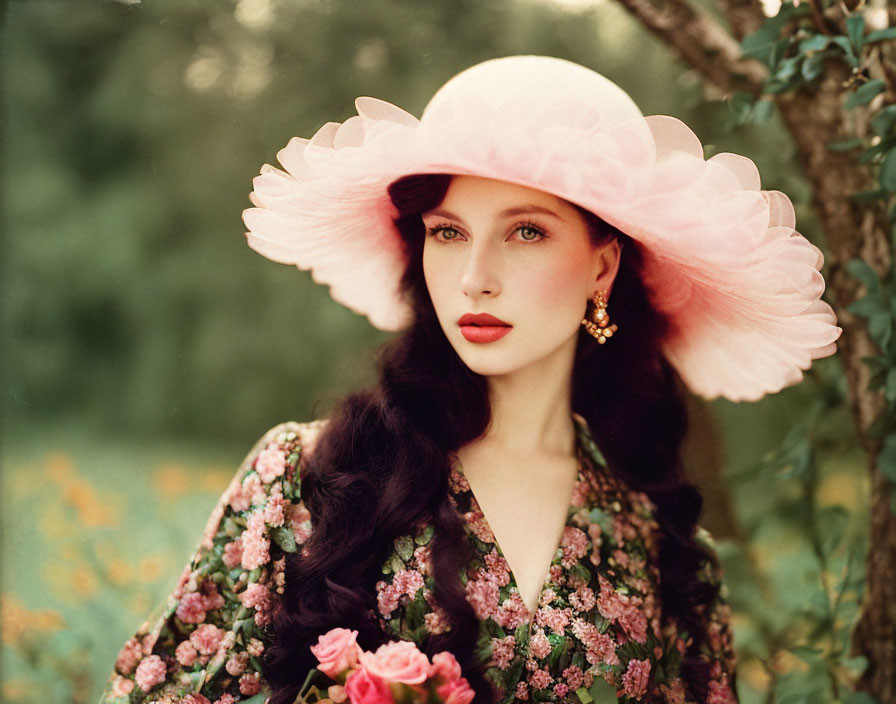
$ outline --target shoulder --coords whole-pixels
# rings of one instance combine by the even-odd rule
[[[326,420],[303,422],[287,421],[271,427],[255,442],[212,512],[197,550],[183,570],[175,588],[123,647],[100,702],[118,702],[122,696],[135,704],[150,696],[155,700],[198,691],[211,702],[223,697],[253,697],[265,688],[260,657],[264,651],[276,601],[285,587],[285,555],[299,550],[311,534],[311,517],[301,498],[301,482],[298,472],[299,460],[313,449]]]

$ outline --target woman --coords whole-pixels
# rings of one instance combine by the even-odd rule
[[[357,118],[326,125],[310,141],[295,139],[277,155],[286,171],[264,166],[244,216],[250,246],[270,258],[310,270],[335,298],[383,329],[406,329],[382,350],[378,386],[349,395],[328,419],[275,426],[251,451],[210,519],[203,542],[165,606],[123,648],[101,701],[293,702],[316,660],[310,648],[331,628],[353,629],[364,650],[395,640],[413,640],[425,653],[453,652],[478,701],[735,702],[734,656],[721,572],[708,534],[697,527],[701,498],[681,472],[680,446],[687,425],[680,384],[707,398],[755,399],[799,380],[813,359],[831,354],[840,331],[822,295],[821,253],[793,229],[793,210],[786,195],[761,190],[754,163],[731,153],[704,160],[700,142],[684,124],[668,116],[643,117],[626,93],[598,73],[559,59],[532,56],[495,59],[462,71],[436,93],[420,121],[386,102],[359,97]]]

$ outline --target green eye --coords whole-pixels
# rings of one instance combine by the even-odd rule
[[[522,240],[528,242],[538,241],[540,239],[547,237],[541,230],[541,229],[532,225],[527,225],[525,224],[518,227]]]

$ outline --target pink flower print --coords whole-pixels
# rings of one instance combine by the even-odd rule
[[[620,549],[616,549],[613,553],[613,557],[615,561],[618,565],[624,569],[629,569],[629,557],[628,553]]]
[[[548,588],[543,591],[539,597],[539,602],[538,602],[540,606],[548,606],[556,599],[557,595],[552,588]]]
[[[121,676],[116,676],[112,684],[111,693],[113,697],[125,697],[129,695],[135,686],[133,680],[131,680]]]
[[[430,561],[431,557],[431,550],[429,545],[418,546],[414,551],[413,556],[419,571],[422,575],[427,576],[432,574]]]
[[[580,529],[573,526],[565,526],[561,542],[562,552],[561,563],[564,567],[569,568],[573,566],[587,553],[588,543],[588,536]]]
[[[201,593],[203,597],[204,610],[207,612],[222,608],[225,604],[224,597],[218,591],[217,586],[210,578],[203,581],[201,588]]]
[[[191,565],[186,565],[182,571],[175,588],[173,594],[176,599],[180,599],[182,596],[192,575]]]
[[[516,700],[528,701],[529,697],[529,690],[528,685],[525,681],[520,681],[516,687],[514,696]]]
[[[279,495],[272,496],[264,507],[264,519],[267,524],[276,527],[283,525],[285,521],[285,510],[288,505],[282,495],[282,491],[278,484],[275,489]]]
[[[735,704],[736,700],[730,686],[725,682],[714,680],[709,682],[709,691],[707,700],[707,704]]]
[[[251,583],[239,597],[242,604],[248,608],[254,608],[256,611],[254,618],[257,625],[266,625],[271,622],[274,603],[273,595],[266,586],[256,583]]]
[[[551,565],[549,572],[549,578],[550,582],[556,586],[564,586],[564,572],[563,568],[559,565]]]
[[[574,691],[578,690],[583,685],[583,675],[582,671],[579,667],[572,665],[563,670],[562,676],[566,681],[570,689]]]
[[[453,468],[449,474],[448,480],[450,489],[455,493],[462,493],[470,490],[470,486],[465,476],[455,468]]]
[[[192,667],[195,663],[197,659],[198,653],[193,643],[189,640],[185,640],[178,645],[175,651],[175,656],[178,662],[184,667]]]
[[[249,661],[249,654],[246,652],[241,652],[231,656],[227,661],[225,665],[226,672],[235,677],[244,673]]]
[[[392,585],[382,580],[376,583],[377,594],[377,601],[379,612],[386,618],[390,618],[392,614],[398,606],[401,592]]]
[[[498,609],[499,588],[494,583],[486,579],[470,579],[465,586],[467,601],[470,603],[479,619],[483,619],[495,616]]]
[[[552,649],[550,642],[544,630],[539,628],[531,637],[529,643],[530,647],[530,651],[534,657],[542,659],[548,656]]]
[[[513,629],[527,622],[530,618],[530,614],[521,597],[517,591],[513,591],[508,598],[503,601],[494,616],[494,620],[505,629]]]
[[[496,540],[494,535],[486,521],[482,512],[474,500],[475,509],[464,514],[464,518],[468,523],[475,536],[484,542],[494,544]]]
[[[262,689],[260,673],[256,672],[242,674],[239,680],[239,689],[241,694],[248,697],[256,694]]]
[[[612,665],[619,664],[619,660],[616,654],[616,644],[608,634],[601,633],[595,625],[577,617],[572,623],[572,633],[586,646],[586,660],[593,665],[603,662]]]
[[[287,510],[289,524],[293,531],[296,542],[300,545],[304,543],[311,535],[311,518],[310,513],[302,501],[297,504],[292,504]]]
[[[137,684],[143,692],[147,692],[157,685],[165,680],[167,669],[163,660],[157,655],[149,655],[140,662],[136,669],[135,678]]]
[[[427,632],[434,635],[448,631],[451,627],[451,622],[447,612],[438,605],[432,592],[428,589],[424,591],[424,597],[431,610],[424,615],[424,622]]]
[[[247,527],[242,537],[243,545],[243,551],[241,565],[244,570],[252,570],[266,563],[270,560],[269,548],[271,543],[265,534],[265,523],[263,514],[256,509],[248,516]]]
[[[283,475],[286,469],[286,456],[281,448],[277,445],[272,443],[259,453],[256,460],[255,469],[262,481],[269,484],[277,478]]]
[[[206,655],[214,654],[218,648],[224,635],[224,631],[212,624],[203,624],[190,634],[190,641],[196,648],[199,653]]]
[[[413,599],[419,589],[423,588],[424,582],[422,575],[417,570],[410,570],[402,568],[393,576],[393,587],[401,593],[406,594]]]
[[[499,554],[495,547],[489,553],[485,554],[484,559],[488,577],[499,586],[505,586],[509,583],[510,573],[509,564],[505,558]]]
[[[443,609],[438,609],[440,610],[427,612],[424,616],[424,625],[427,633],[434,635],[446,632],[452,627]]]
[[[651,665],[648,660],[639,660],[633,659],[629,661],[626,671],[623,675],[622,680],[622,690],[628,696],[634,698],[638,698],[644,695],[647,691],[648,682],[650,675]]]
[[[620,617],[625,609],[625,604],[621,596],[614,588],[611,583],[602,576],[599,577],[600,593],[597,600],[597,606],[598,610],[603,617],[609,620],[615,620]]]
[[[242,485],[239,484],[233,488],[227,498],[227,503],[229,504],[233,511],[238,513],[246,510],[251,506],[249,493],[244,491]]]
[[[552,684],[553,680],[547,668],[539,668],[531,673],[530,677],[528,679],[530,686],[534,689],[546,689]]]
[[[586,483],[578,479],[574,485],[571,501],[571,505],[578,507],[581,507],[585,505],[590,491],[590,486]]]
[[[233,569],[240,565],[242,560],[242,542],[241,537],[238,537],[234,540],[227,543],[224,547],[222,558],[225,565],[228,569]]]
[[[502,670],[507,670],[515,656],[515,649],[516,641],[514,635],[510,635],[503,638],[491,638],[492,650],[492,656],[488,666],[495,666]]]
[[[251,638],[247,647],[247,651],[251,656],[255,657],[259,657],[263,652],[265,648],[264,642],[256,638]]]
[[[573,609],[581,613],[586,613],[592,610],[596,603],[596,599],[593,590],[589,587],[582,585],[574,592],[569,595],[568,600]]]
[[[562,700],[567,694],[569,690],[569,686],[564,683],[556,683],[553,688],[554,694]]]
[[[214,702],[214,704],[235,704],[236,700],[234,696],[228,693],[224,693],[219,699]]]
[[[617,620],[630,638],[635,641],[644,644],[647,638],[647,621],[644,613],[635,603],[628,603]]]
[[[264,503],[268,495],[266,486],[261,481],[258,475],[252,474],[245,478],[243,482],[243,492],[250,498],[251,506],[258,506]]]
[[[184,623],[197,624],[204,622],[206,617],[205,600],[204,596],[197,592],[192,592],[183,596],[175,611],[176,616]]]
[[[535,623],[541,626],[548,626],[555,634],[563,634],[566,627],[571,622],[571,610],[567,608],[559,609],[548,607],[542,607],[537,610],[535,617]]]
[[[143,656],[142,648],[139,640],[135,637],[128,640],[121,649],[118,656],[115,664],[115,668],[120,674],[127,675],[133,672]]]

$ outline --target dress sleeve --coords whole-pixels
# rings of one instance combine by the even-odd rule
[[[186,565],[175,588],[122,647],[98,704],[137,704],[153,702],[196,704],[262,704],[270,692],[262,676],[261,659],[275,596],[283,592],[285,553],[298,551],[311,532],[310,516],[300,497],[299,460],[309,449],[324,420],[310,423],[285,422],[270,429],[252,448],[214,509],[190,563]]]
[[[705,608],[704,617],[707,625],[708,641],[704,649],[711,662],[711,674],[707,702],[711,704],[737,704],[738,700],[736,690],[736,657],[733,646],[731,622],[731,611],[728,601],[728,591],[724,581],[724,574],[719,560],[715,543],[709,532],[699,527],[695,537],[698,544],[707,549],[713,559],[705,561],[698,577],[717,589],[717,597]]]

